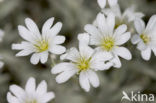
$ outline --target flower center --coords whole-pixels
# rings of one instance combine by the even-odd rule
[[[33,46],[35,46],[38,52],[42,52],[47,50],[49,46],[48,41],[44,40],[40,40],[42,41],[37,41],[37,43]]]
[[[30,101],[26,101],[26,103],[37,103],[37,100],[32,100]]]
[[[140,37],[143,41],[146,45],[150,40],[150,37],[148,35],[142,34],[141,33]]]
[[[78,68],[80,71],[89,69],[90,65],[90,62],[91,58],[87,59],[86,60],[83,56],[82,58],[80,58],[78,62],[76,64]]]
[[[106,37],[105,37],[102,39],[101,46],[104,50],[109,51],[114,47],[114,43],[115,41],[113,37],[108,36]]]

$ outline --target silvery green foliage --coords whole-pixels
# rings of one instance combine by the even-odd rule
[[[50,17],[56,17],[57,21],[63,22],[63,29],[60,34],[63,34],[68,38],[65,44],[68,48],[77,44],[75,33],[83,32],[83,28],[85,24],[91,23],[95,18],[100,9],[97,4],[95,0],[3,0],[3,2],[0,2],[0,27],[5,31],[5,35],[2,43],[0,43],[0,53],[3,57],[3,62],[5,62],[5,66],[0,72],[0,103],[6,103],[6,95],[10,84],[17,84],[23,87],[30,76],[35,77],[38,83],[44,78],[48,84],[48,90],[56,92],[56,98],[51,103],[116,103],[121,101],[122,94],[122,90],[124,90],[128,93],[132,91],[140,91],[144,93],[156,93],[156,69],[155,71],[156,65],[155,63],[156,59],[153,55],[150,60],[151,61],[145,62],[140,56],[140,52],[136,50],[136,48],[127,44],[133,56],[133,60],[129,61],[122,60],[122,67],[119,69],[111,69],[107,71],[103,72],[98,72],[100,83],[100,87],[96,89],[91,89],[90,93],[85,93],[79,86],[77,77],[75,76],[65,84],[59,85],[55,82],[55,76],[50,74],[51,66],[51,62],[54,62],[49,60],[47,64],[43,65],[39,64],[37,66],[33,66],[29,61],[29,57],[24,57],[18,58],[14,56],[16,52],[12,52],[11,48],[11,44],[16,42],[20,42],[21,38],[18,36],[17,27],[18,24],[24,25],[24,19],[27,17],[31,17],[38,25],[41,29],[42,24]],[[132,4],[136,5],[138,11],[142,11],[146,16],[145,21],[148,21],[148,18],[156,12],[156,1],[152,0],[119,0],[119,3],[123,11]],[[58,57],[56,57],[56,64],[58,61]]]

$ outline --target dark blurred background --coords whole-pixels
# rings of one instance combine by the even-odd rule
[[[20,85],[24,88],[26,82],[28,78],[32,76],[36,78],[38,83],[42,80],[46,80],[48,83],[48,89],[54,91],[57,97],[49,103],[121,103],[121,99],[123,90],[129,93],[132,91],[139,91],[146,94],[156,94],[156,58],[152,53],[152,58],[147,62],[142,59],[138,50],[129,42],[127,45],[131,51],[133,55],[133,59],[130,61],[122,60],[122,67],[119,69],[112,68],[109,70],[101,72],[97,72],[100,79],[101,86],[95,90],[93,87],[89,93],[84,92],[80,87],[77,76],[74,77],[67,82],[60,85],[55,82],[55,75],[50,74],[51,66],[51,59],[45,65],[39,64],[35,66],[30,63],[30,56],[26,57],[15,57],[15,53],[18,51],[11,51],[11,44],[20,42],[22,40],[18,34],[17,27],[19,24],[24,26],[24,19],[28,17],[32,18],[36,22],[41,30],[43,24],[47,19],[51,17],[55,17],[55,22],[60,21],[64,24],[60,34],[66,36],[66,41],[64,45],[68,48],[72,46],[77,46],[77,34],[84,32],[83,28],[85,24],[92,23],[96,16],[100,10],[96,0],[0,0],[0,28],[5,31],[5,36],[3,40],[0,44],[0,55],[3,56],[3,61],[6,63],[2,70],[0,70],[0,103],[7,103],[6,99],[6,95],[8,91],[9,85],[14,84]],[[143,19],[147,22],[151,15],[156,14],[156,0],[118,0],[122,10],[123,11],[132,5],[136,5],[136,10],[142,12],[146,15]],[[122,103],[130,103],[127,101],[123,101]],[[57,59],[57,57],[55,62],[59,62]]]

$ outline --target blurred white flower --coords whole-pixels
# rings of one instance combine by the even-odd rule
[[[124,25],[120,25],[117,29],[114,30],[115,24],[115,17],[112,13],[108,14],[107,18],[105,18],[104,14],[99,13],[96,20],[97,24],[97,26],[91,24],[87,24],[85,27],[85,31],[89,33],[90,35],[90,45],[94,45],[98,47],[95,49],[101,52],[107,52],[114,56],[114,60],[113,58],[110,62],[112,62],[114,63],[114,67],[119,68],[121,67],[121,63],[119,57],[117,56],[119,56],[127,60],[130,60],[132,58],[131,54],[127,48],[120,46],[127,42],[130,38],[130,32],[126,32],[127,28],[127,26],[123,24]]]
[[[49,52],[53,54],[61,54],[65,52],[66,50],[66,48],[60,45],[60,44],[64,43],[65,39],[65,37],[63,36],[57,36],[57,35],[60,31],[62,27],[62,23],[60,22],[58,22],[52,27],[54,20],[54,18],[51,18],[47,20],[43,26],[42,30],[42,34],[40,34],[39,30],[36,24],[29,18],[28,18],[24,20],[27,27],[26,29],[24,26],[18,26],[19,33],[22,38],[27,41],[24,41],[20,44],[13,44],[12,47],[13,50],[21,50],[20,52],[15,55],[18,56],[25,56],[29,55],[33,53],[33,54],[30,60],[32,64],[38,64],[39,61],[41,61],[41,63],[46,63],[48,59],[48,56]]]
[[[0,43],[3,39],[4,35],[4,31],[0,29]],[[3,66],[5,64],[1,61],[0,62],[0,70]],[[0,55],[0,57],[0,61],[2,58]]]
[[[36,88],[36,83],[34,78],[31,77],[27,82],[25,88],[25,90],[20,87],[16,85],[11,85],[9,89],[11,91],[7,93],[7,99],[9,103],[47,103],[52,100],[55,96],[56,95],[52,92],[47,92],[47,83],[44,81],[42,81]]]
[[[108,1],[108,5],[111,7],[117,5],[118,0],[97,0],[98,4],[102,10],[103,9],[104,9]]]
[[[129,9],[128,7],[122,14],[121,11],[120,6],[118,4],[110,8],[104,9],[103,8],[103,13],[107,15],[111,12],[115,15],[116,19],[115,28],[116,28],[120,25],[125,24],[130,27],[128,28],[129,30],[133,29],[132,26],[133,28],[133,23],[135,19],[142,18],[144,17],[144,14],[140,12],[136,12],[135,9],[134,5],[133,7],[132,5]]]
[[[1,61],[2,57],[0,55],[0,70],[4,65],[5,64]]]
[[[4,35],[4,31],[0,29],[0,43],[3,39]]]
[[[95,71],[108,69],[109,68],[112,66],[112,63],[105,63],[105,61],[109,60],[113,57],[111,55],[105,52],[101,52],[97,53],[91,48],[87,45],[89,42],[89,35],[87,34],[79,34],[78,37],[80,43],[79,44],[79,51],[75,48],[71,48],[67,53],[61,56],[62,59],[65,59],[71,61],[69,62],[64,62],[56,65],[51,69],[52,74],[59,74],[56,78],[56,82],[59,83],[63,83],[70,79],[71,77],[77,73],[78,74],[80,74],[79,77],[80,86],[87,92],[90,90],[90,84],[95,88],[99,86],[99,81],[98,77],[95,72]]]
[[[5,0],[0,0],[0,3],[4,1]]]
[[[155,15],[151,17],[146,27],[145,26],[145,22],[143,20],[139,19],[136,20],[134,24],[135,24],[135,27],[138,34],[134,35],[132,38],[132,42],[133,44],[137,44],[137,48],[141,51],[141,55],[144,60],[149,60],[151,56],[151,49],[154,53],[156,57],[156,15]]]

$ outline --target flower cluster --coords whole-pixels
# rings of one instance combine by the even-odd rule
[[[65,82],[75,75],[78,75],[81,88],[88,92],[89,92],[91,85],[95,88],[99,87],[100,81],[96,72],[110,69],[112,67],[116,68],[120,68],[122,65],[120,58],[127,60],[132,60],[132,55],[125,45],[130,39],[133,44],[137,44],[137,49],[141,50],[141,55],[144,60],[149,60],[151,56],[151,51],[153,51],[156,57],[156,15],[152,16],[149,21],[145,28],[145,23],[143,20],[144,14],[140,12],[136,12],[133,6],[127,9],[122,13],[121,12],[120,7],[117,0],[97,0],[98,3],[101,10],[98,14],[93,23],[87,24],[84,27],[84,33],[80,33],[77,38],[79,42],[78,44],[78,48],[74,47],[67,50],[62,44],[65,42],[65,37],[58,34],[62,27],[62,23],[58,21],[55,25],[53,17],[47,20],[43,25],[41,33],[34,21],[29,18],[25,18],[25,23],[26,27],[22,25],[18,26],[19,35],[25,40],[20,43],[16,44],[12,44],[12,50],[21,50],[15,56],[26,56],[31,55],[30,62],[36,66],[40,61],[44,65],[48,60],[49,55],[61,55],[60,60],[61,62],[53,66],[51,70],[51,74],[56,74],[56,82],[60,84]],[[9,103],[46,103],[53,99],[55,96],[53,92],[47,92],[47,84],[44,80],[36,87],[35,79],[31,77],[28,81],[25,87],[25,90],[20,87],[16,85],[11,85],[7,95],[7,99]],[[0,42],[2,39],[4,32],[0,30]],[[0,69],[3,64],[0,60]]]
[[[69,60],[69,62],[65,62],[55,65],[52,70],[52,74],[59,74],[56,78],[57,83],[63,83],[65,82],[71,77],[75,74],[77,74],[79,75],[79,79],[80,85],[85,91],[89,91],[90,87],[90,83],[93,87],[98,87],[99,85],[99,81],[98,77],[95,72],[95,71],[108,69],[113,64],[111,63],[106,63],[106,61],[110,60],[112,57],[113,56],[106,52],[96,52],[95,50],[88,46],[89,42],[89,35],[84,33],[85,34],[80,34],[78,35],[79,43],[79,50],[78,50],[74,47],[72,48],[66,53],[61,56],[61,59],[65,60],[63,59]]]
[[[132,39],[132,43],[135,44],[137,44],[137,50],[138,48],[141,52],[141,55],[144,60],[149,60],[151,56],[151,49],[154,53],[156,57],[156,15],[155,15],[151,17],[146,27],[145,26],[145,22],[143,20],[139,19],[136,20],[134,24],[135,24],[135,29],[136,27],[137,34],[133,35]]]

